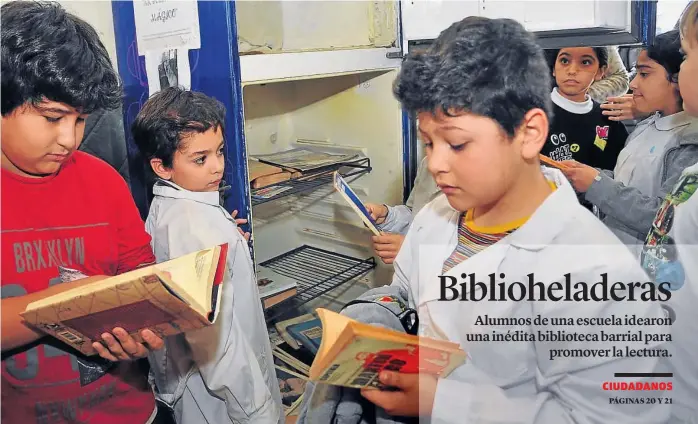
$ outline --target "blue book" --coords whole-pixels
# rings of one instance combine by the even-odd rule
[[[317,354],[321,343],[322,335],[322,328],[321,321],[318,319],[311,320],[288,326],[286,330],[292,337],[314,354]]]
[[[334,187],[342,196],[352,208],[357,213],[364,223],[371,231],[375,236],[380,236],[381,234],[377,227],[377,225],[364,205],[355,193],[338,172],[334,172]]]

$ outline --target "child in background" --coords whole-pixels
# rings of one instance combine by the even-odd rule
[[[588,93],[595,102],[602,104],[607,102],[611,98],[624,95],[628,92],[629,84],[629,75],[621,57],[617,46],[606,46],[608,63],[602,78],[592,84]]]
[[[584,199],[597,207],[603,215],[604,222],[638,255],[658,209],[666,195],[676,183],[683,170],[688,166],[698,162],[698,120],[684,112],[677,78],[683,57],[680,51],[680,39],[678,31],[674,30],[657,36],[653,44],[639,54],[637,64],[638,73],[631,83],[636,107],[643,113],[654,113],[651,117],[641,122],[629,137],[613,171],[601,170],[576,161],[563,162],[568,166],[564,171],[578,192],[585,193]]]
[[[698,368],[695,364],[695,356],[698,351],[698,314],[696,308],[698,301],[698,214],[698,163],[684,170],[677,183],[660,208],[647,237],[642,256],[642,263],[648,273],[657,283],[670,281],[675,294],[667,304],[676,320],[672,326],[672,357],[669,363],[674,376],[672,419],[670,423],[695,423],[698,416]],[[684,59],[681,65],[678,80],[685,112],[698,118],[698,2],[693,2],[685,11],[680,21],[681,43]]]
[[[167,338],[164,350],[150,356],[158,397],[173,408],[177,422],[183,424],[248,422],[270,424],[283,423],[284,417],[271,349],[247,242],[238,230],[234,218],[220,205],[219,188],[224,168],[224,128],[225,108],[221,103],[203,94],[171,87],[157,93],[146,102],[132,126],[133,139],[159,179],[153,189],[154,197],[145,226],[153,239],[153,248],[158,262],[224,243],[228,244],[227,270],[218,320],[211,327]]]
[[[551,94],[553,105],[553,113],[548,138],[541,152],[555,161],[571,160],[602,169],[613,169],[619,153],[624,146],[628,135],[623,123],[611,121],[603,115],[599,104],[591,99],[588,93],[593,83],[601,80],[608,64],[608,50],[604,47],[567,47],[550,53],[555,59],[553,69],[556,85]]]

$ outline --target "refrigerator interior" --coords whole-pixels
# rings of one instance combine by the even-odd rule
[[[310,147],[326,151],[359,153],[367,158],[359,168],[342,167],[340,173],[352,175],[346,178],[352,188],[364,202],[402,204],[402,111],[392,94],[391,87],[397,71],[387,70],[320,78],[247,85],[243,87],[245,134],[248,161],[253,155],[274,153],[298,147]],[[251,190],[251,220],[255,265],[274,262],[275,271],[300,282],[295,302],[302,302],[321,294],[316,300],[306,303],[301,311],[321,306],[336,310],[369,288],[378,285],[389,284],[393,269],[373,256],[370,232],[340,195],[335,193],[330,179],[326,178],[313,188],[292,180],[281,184],[292,187],[273,200],[255,198],[256,189]],[[287,302],[274,309],[273,313],[287,312],[288,316],[297,315],[296,306]],[[326,293],[322,291],[335,286],[339,287]]]

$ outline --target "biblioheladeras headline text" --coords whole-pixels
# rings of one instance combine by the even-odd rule
[[[611,281],[606,273],[601,273],[595,281],[575,281],[570,273],[565,274],[560,281],[547,282],[537,281],[534,273],[529,273],[523,281],[508,281],[504,273],[491,273],[482,278],[473,273],[460,275],[460,281],[455,275],[439,275],[440,291],[439,301],[470,301],[474,302],[487,301],[530,301],[553,302],[579,302],[634,301],[650,302],[657,301],[664,302],[670,300],[672,293],[669,282],[634,281],[630,282]]]

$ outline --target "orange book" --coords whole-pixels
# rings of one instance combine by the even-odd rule
[[[28,324],[66,343],[86,355],[96,354],[91,343],[101,340],[101,334],[112,331],[115,327],[121,327],[138,341],[142,341],[140,336],[141,330],[148,329],[162,337],[212,325],[218,315],[226,264],[228,244],[224,244],[176,258],[168,261],[135,270],[76,288],[30,303],[21,315]]]
[[[378,380],[379,373],[384,370],[406,373],[427,373],[444,378],[465,361],[466,355],[456,343],[420,337],[359,322],[337,313],[320,308],[316,311],[322,324],[322,338],[320,346],[310,370],[309,380],[340,386],[356,388],[385,388]]]
[[[566,169],[567,167],[561,163],[554,160],[542,154],[539,154],[539,158],[541,162],[549,166],[562,170]]]

